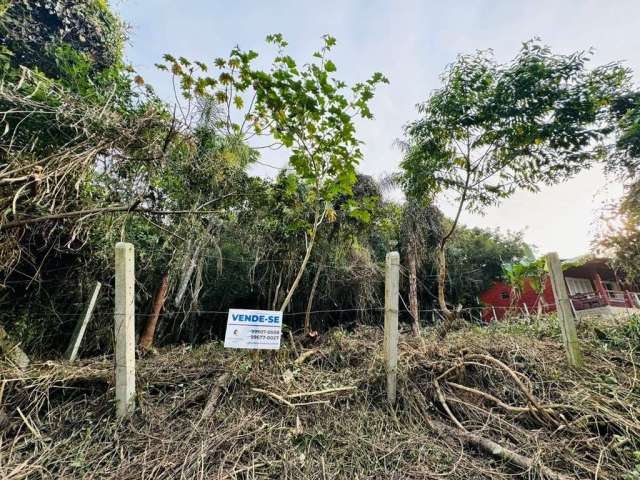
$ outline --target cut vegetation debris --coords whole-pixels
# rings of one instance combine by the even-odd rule
[[[248,354],[223,350],[218,342],[194,348],[173,348],[139,361],[138,410],[130,419],[119,423],[114,418],[113,358],[93,358],[74,365],[50,362],[32,365],[23,372],[10,365],[3,366],[2,431],[0,450],[0,477],[7,479],[34,478],[247,478],[299,479],[430,478],[470,479],[555,478],[640,479],[637,456],[640,449],[640,384],[637,377],[638,337],[632,334],[634,325],[611,326],[583,323],[580,328],[585,357],[584,371],[568,369],[553,317],[536,324],[512,323],[459,330],[440,343],[432,330],[424,332],[424,349],[416,338],[402,335],[400,342],[398,401],[393,410],[386,405],[381,330],[363,327],[351,332],[336,330],[323,335],[312,358],[288,344],[281,351],[265,355],[259,367],[252,366]]]

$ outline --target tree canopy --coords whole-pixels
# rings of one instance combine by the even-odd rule
[[[401,181],[407,194],[425,202],[431,201],[441,192],[452,192],[457,203],[457,212],[440,245],[440,305],[450,322],[451,318],[444,296],[446,268],[445,245],[456,229],[461,212],[465,209],[481,213],[487,207],[498,203],[520,189],[535,191],[543,184],[557,183],[605,158],[605,140],[616,130],[611,121],[611,106],[629,86],[629,71],[615,63],[587,69],[590,52],[578,52],[567,55],[554,54],[550,49],[536,41],[525,42],[512,62],[500,64],[495,61],[491,51],[480,51],[472,55],[460,55],[454,63],[448,66],[442,77],[443,86],[432,93],[426,101],[418,106],[419,118],[405,126]]]
[[[461,55],[442,75],[443,86],[431,94],[428,100],[418,106],[419,119],[406,125],[406,156],[402,163],[406,190],[420,198],[450,189],[458,195],[469,209],[477,210],[500,201],[518,189],[537,190],[541,184],[560,182],[605,156],[602,141],[615,130],[608,118],[611,105],[629,85],[629,71],[615,63],[587,69],[590,52],[578,52],[568,55],[553,54],[551,50],[535,41],[526,42],[514,60],[506,64],[496,64],[490,51],[482,51],[472,55]]]

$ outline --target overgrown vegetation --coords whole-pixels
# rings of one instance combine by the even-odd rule
[[[110,351],[114,243],[124,239],[136,245],[138,331],[142,331],[146,314],[162,301],[150,332],[157,342],[196,341],[218,334],[227,307],[285,308],[292,328],[378,320],[382,302],[381,264],[387,251],[404,246],[417,265],[407,285],[415,320],[419,310],[433,307],[434,277],[431,241],[405,243],[407,231],[421,232],[421,221],[412,211],[385,199],[376,179],[355,173],[361,154],[352,116],[372,117],[368,104],[377,86],[387,81],[380,73],[349,88],[336,77],[336,66],[329,57],[336,40],[327,35],[314,61],[301,67],[286,53],[287,43],[279,34],[268,37],[277,52],[270,71],[254,69],[255,52],[234,49],[228,58],[218,58],[211,65],[167,55],[158,66],[174,78],[178,103],[173,108],[157,97],[150,86],[124,63],[116,41],[79,41],[90,37],[88,27],[113,39],[124,36],[121,25],[100,2],[55,13],[46,2],[31,11],[20,1],[3,10],[3,25],[12,34],[6,37],[0,108],[3,113],[0,178],[0,251],[2,322],[31,355],[62,350],[96,280],[106,284],[90,329],[95,333],[85,345],[85,353]],[[476,305],[478,293],[492,282],[501,262],[518,259],[527,249],[520,238],[463,228],[450,242],[450,272],[447,292],[453,302]],[[265,146],[290,150],[290,164],[271,182],[246,173]],[[52,42],[46,49],[33,49],[20,39],[16,25],[35,25],[40,18],[39,32]],[[82,14],[92,19],[72,36],[56,37],[60,22],[71,27]],[[438,224],[449,225],[436,209],[429,207],[436,231]],[[166,277],[169,287],[161,300],[156,293]],[[332,313],[313,313],[326,310],[344,310]]]
[[[112,360],[95,358],[72,367],[48,362],[20,372],[3,365],[2,376],[15,379],[4,387],[9,409],[22,412],[4,423],[3,433],[14,440],[2,443],[0,473],[5,478],[36,476],[43,472],[55,477],[120,478],[226,477],[247,478],[260,475],[270,478],[423,478],[441,474],[456,479],[514,478],[635,478],[640,432],[638,405],[640,397],[635,375],[639,353],[631,345],[611,340],[626,338],[627,328],[637,328],[638,319],[620,325],[582,324],[580,329],[589,376],[567,368],[556,320],[546,317],[534,324],[525,319],[456,331],[441,343],[433,329],[423,329],[426,351],[412,334],[401,338],[399,405],[391,412],[385,402],[381,331],[376,328],[338,329],[325,333],[301,363],[298,351],[308,339],[296,337],[296,347],[288,343],[255,373],[248,356],[223,350],[219,343],[169,349],[139,362],[139,412],[128,422],[116,423],[112,418]],[[528,467],[495,456],[476,440],[490,439],[532,461]],[[216,408],[203,417],[212,395]],[[453,429],[452,415],[465,430]],[[214,387],[225,374],[223,389]]]
[[[371,119],[370,99],[387,80],[380,72],[350,87],[339,79],[331,54],[337,40],[327,35],[310,62],[300,64],[287,53],[288,44],[279,33],[268,37],[268,46],[276,51],[268,69],[254,67],[259,53],[238,48],[209,64],[167,54],[158,65],[174,80],[177,103],[173,106],[158,98],[151,87],[125,64],[121,54],[124,27],[103,2],[68,2],[56,9],[52,2],[8,2],[2,10],[3,36],[0,155],[0,266],[4,325],[30,352],[60,350],[96,279],[107,285],[91,328],[99,333],[86,352],[108,350],[113,244],[121,239],[133,242],[137,249],[139,330],[143,327],[146,312],[159,308],[157,342],[196,341],[219,332],[224,310],[232,305],[285,309],[292,327],[310,329],[357,320],[377,320],[382,303],[381,265],[387,251],[400,248],[406,272],[402,295],[417,334],[420,320],[438,318],[420,311],[440,309],[446,318],[444,333],[459,307],[478,307],[478,294],[505,273],[501,266],[532,257],[531,249],[519,235],[470,229],[442,216],[433,201],[440,192],[459,192],[459,208],[479,211],[513,193],[517,188],[536,189],[540,184],[560,181],[600,160],[616,171],[634,170],[637,98],[629,88],[629,72],[615,63],[587,70],[588,53],[560,56],[535,41],[526,43],[511,64],[497,65],[487,52],[462,56],[446,70],[442,85],[419,109],[420,118],[407,126],[401,182],[409,199],[404,205],[385,200],[378,181],[356,172],[362,154],[353,118]],[[637,188],[631,186],[617,213],[624,219],[601,243],[617,255],[619,266],[633,278],[637,251]],[[286,148],[290,160],[273,182],[247,173],[264,148]],[[606,151],[603,143],[613,132],[617,143]],[[156,295],[165,278],[169,286],[162,299]],[[324,315],[314,311],[345,310]]]
[[[157,65],[173,81],[175,102],[162,99],[123,59],[124,26],[103,0],[0,0],[0,349],[18,343],[35,361],[28,367],[0,358],[0,477],[5,478],[434,478],[639,478],[640,398],[636,373],[640,341],[640,316],[610,322],[583,318],[578,329],[588,372],[567,368],[556,315],[518,316],[484,325],[477,296],[500,277],[522,292],[526,278],[540,293],[547,273],[521,234],[466,227],[459,222],[463,209],[479,212],[521,190],[559,182],[599,162],[626,180],[628,188],[600,245],[630,280],[639,278],[638,94],[630,87],[630,72],[615,62],[588,70],[589,52],[558,55],[538,41],[526,42],[512,63],[497,64],[487,51],[460,57],[444,71],[443,84],[418,107],[419,118],[406,125],[401,172],[384,183],[357,171],[363,156],[356,120],[372,121],[371,99],[389,81],[381,72],[348,86],[331,57],[337,40],[327,34],[310,58],[294,59],[282,34],[269,35],[258,65],[258,53],[238,48],[208,63],[167,54]],[[140,334],[136,411],[126,422],[113,421],[113,248],[121,240],[136,247],[136,332]],[[401,251],[401,318],[412,326],[401,338],[399,402],[392,408],[385,402],[382,354],[383,266],[386,253]],[[229,307],[283,310],[286,336],[281,349],[263,360],[223,349],[219,342]],[[97,280],[104,285],[83,345],[83,360],[73,365],[57,361]],[[288,161],[272,180],[250,174],[265,149],[283,149]],[[436,204],[442,195],[453,193],[459,205],[455,217],[446,219]],[[384,197],[385,183],[401,184],[407,200],[397,203]],[[456,318],[461,329],[449,333]]]

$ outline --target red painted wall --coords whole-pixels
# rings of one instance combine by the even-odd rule
[[[480,301],[490,307],[483,309],[483,319],[488,322],[493,320],[493,311],[491,306],[495,307],[495,314],[498,320],[502,319],[512,305],[511,299],[512,293],[512,289],[510,285],[500,282],[498,282],[480,295]],[[529,280],[525,278],[525,283],[522,295],[512,307],[524,311],[525,303],[531,314],[537,312],[538,306],[538,296],[535,291],[531,288]],[[545,287],[542,295],[546,304],[543,308],[543,312],[548,312],[555,311],[555,302],[550,281],[547,277],[545,283]],[[503,299],[503,295],[507,297]]]

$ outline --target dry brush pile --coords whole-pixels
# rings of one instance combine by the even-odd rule
[[[137,410],[131,419],[120,423],[113,418],[113,358],[91,358],[72,366],[53,362],[42,363],[22,372],[5,365],[2,370],[3,381],[0,456],[0,478],[27,478],[311,478],[421,478],[482,479],[491,478],[639,478],[633,454],[640,449],[640,388],[637,384],[636,353],[613,346],[602,326],[584,342],[586,366],[582,372],[567,369],[561,344],[554,338],[501,329],[463,330],[438,343],[433,332],[426,332],[423,346],[411,336],[401,336],[399,400],[395,408],[386,406],[380,330],[370,328],[326,333],[316,344],[300,338],[277,353],[263,354],[259,370],[252,369],[249,355],[224,350],[216,342],[196,348],[175,348],[139,361]]]

